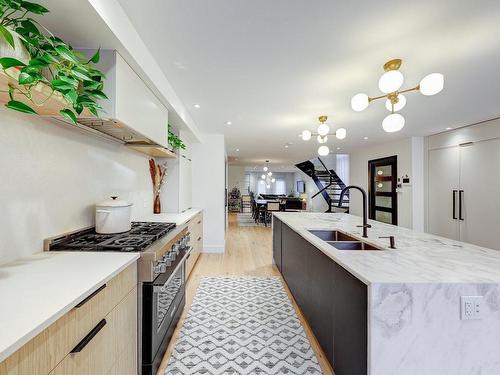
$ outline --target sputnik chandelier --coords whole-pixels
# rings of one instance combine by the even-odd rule
[[[305,141],[309,141],[312,137],[312,136],[316,136],[317,142],[322,145],[318,147],[318,153],[320,156],[324,156],[328,155],[330,151],[327,145],[324,144],[328,141],[328,136],[334,135],[337,139],[341,140],[345,138],[347,134],[346,128],[340,128],[336,130],[334,134],[330,134],[330,127],[326,123],[328,117],[324,115],[318,117],[320,124],[317,129],[317,133],[313,133],[308,130],[303,130],[301,134],[301,138]]]
[[[367,108],[370,102],[380,99],[386,99],[385,107],[392,113],[385,117],[382,123],[383,129],[387,132],[395,132],[400,130],[404,127],[405,119],[401,114],[396,113],[405,107],[406,103],[406,97],[402,94],[414,91],[418,91],[425,96],[429,96],[437,94],[443,89],[444,83],[444,78],[442,74],[438,73],[433,73],[426,76],[422,79],[418,85],[412,88],[400,90],[404,80],[403,74],[399,71],[402,61],[401,59],[392,59],[383,65],[385,72],[380,78],[378,83],[379,89],[385,94],[380,96],[370,97],[364,93],[360,93],[351,98],[351,103],[352,109],[357,112],[362,111]]]
[[[274,177],[272,177],[273,175],[269,168],[269,160],[266,160],[266,164],[263,168],[264,173],[261,176],[261,178],[260,183],[264,183],[266,184],[266,188],[269,189],[271,187],[271,183],[273,183],[276,181]]]

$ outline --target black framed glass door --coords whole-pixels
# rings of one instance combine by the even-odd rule
[[[397,195],[396,191],[397,185],[397,156],[392,156],[379,159],[368,161],[369,181],[369,218],[375,220],[390,224],[397,225],[398,221],[397,208]]]

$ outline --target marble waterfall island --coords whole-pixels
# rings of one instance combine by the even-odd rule
[[[275,213],[273,232],[273,247],[275,261],[296,298],[304,300],[302,308],[306,316],[311,310],[311,325],[314,331],[314,300],[310,309],[307,300],[310,295],[322,295],[314,288],[330,282],[327,270],[325,280],[315,280],[324,266],[308,259],[310,254],[304,260],[300,278],[307,274],[307,264],[318,269],[310,270],[310,290],[302,297],[301,290],[304,279],[297,283],[293,272],[294,262],[292,258],[294,243],[300,243],[299,250],[303,252],[319,252],[323,263],[329,262],[358,283],[357,292],[341,290],[345,287],[337,279],[333,280],[330,288],[333,301],[327,307],[337,312],[332,315],[332,337],[318,338],[325,343],[327,358],[331,347],[331,361],[338,375],[353,375],[357,372],[343,372],[343,366],[348,367],[346,358],[352,357],[352,363],[365,362],[358,372],[371,375],[439,375],[500,374],[500,270],[500,251],[488,249],[370,220],[367,240],[361,237],[362,218],[353,215],[329,213]],[[308,231],[314,229],[338,230],[383,250],[338,250]],[[481,296],[481,319],[461,320],[461,296]],[[344,336],[349,334],[346,325],[352,330],[353,336],[358,338],[359,347],[339,348]],[[389,240],[378,237],[395,236],[396,249],[389,249]],[[341,321],[346,305],[365,311],[348,311],[345,321]],[[353,302],[355,298],[363,298],[357,305]],[[346,340],[346,347],[353,343]],[[325,327],[323,323],[318,332]]]

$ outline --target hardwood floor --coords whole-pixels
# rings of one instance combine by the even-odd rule
[[[272,232],[270,227],[239,227],[236,220],[236,214],[229,214],[229,226],[226,236],[226,249],[224,254],[201,254],[186,284],[186,305],[178,325],[158,371],[157,375],[163,375],[180,330],[193,299],[201,277],[208,276],[239,275],[264,276],[281,276],[278,270],[272,263]],[[284,282],[286,290],[303,325],[323,371],[324,375],[335,375],[331,367],[289,291]]]

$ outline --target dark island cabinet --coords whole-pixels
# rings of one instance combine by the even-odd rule
[[[280,273],[282,268],[281,263],[282,263],[281,259],[282,255],[281,252],[282,246],[281,242],[282,234],[282,222],[278,219],[275,217],[273,217],[273,258],[275,263],[277,267],[280,271]]]
[[[282,222],[275,218],[273,228],[273,254],[275,261],[287,284],[295,300],[309,324],[325,354],[335,371],[336,375],[366,375],[367,371],[367,294],[366,285],[360,281]]]

